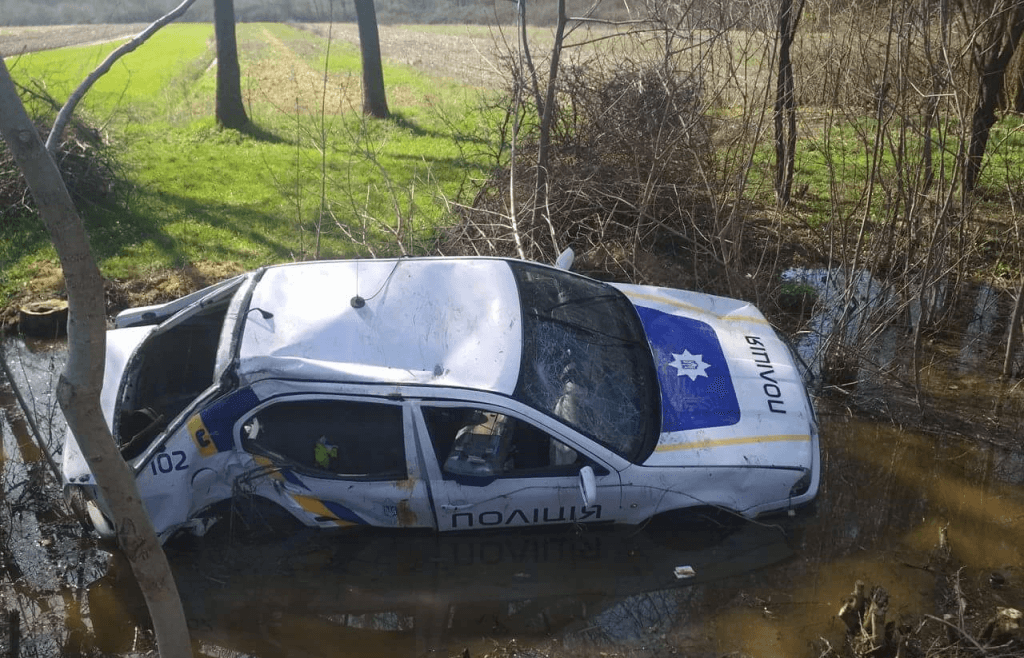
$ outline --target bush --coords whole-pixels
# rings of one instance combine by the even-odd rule
[[[701,82],[698,76],[626,60],[605,68],[595,65],[566,65],[558,87],[556,116],[551,137],[547,203],[540,213],[534,213],[538,146],[536,125],[522,129],[514,162],[495,169],[471,208],[462,209],[460,224],[443,236],[440,248],[442,252],[516,256],[520,247],[527,258],[551,263],[559,250],[571,245],[584,260],[583,269],[600,270],[621,276],[623,267],[633,268],[637,253],[651,251],[666,243],[683,244],[700,241],[710,216],[706,178],[713,159],[708,119],[702,115]],[[515,87],[505,100],[510,114],[514,109]],[[509,198],[518,199],[514,222],[509,209]],[[529,111],[536,120],[536,106]]]
[[[108,199],[113,192],[115,183],[115,163],[102,133],[81,121],[75,120],[68,126],[55,158],[65,183],[76,205],[100,203]],[[35,214],[35,204],[29,192],[25,181],[4,141],[0,140],[0,217],[24,216],[26,211]],[[36,118],[35,122],[41,139],[45,142],[53,120]]]

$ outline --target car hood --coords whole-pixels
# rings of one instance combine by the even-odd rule
[[[746,466],[812,469],[817,448],[817,435],[813,412],[801,376],[790,351],[756,307],[743,301],[683,291],[645,286],[619,285],[619,289],[632,301],[642,322],[654,357],[661,397],[661,430],[656,446],[644,466]]]

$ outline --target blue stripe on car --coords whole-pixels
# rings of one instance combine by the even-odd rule
[[[209,433],[209,438],[213,441],[219,452],[232,450],[234,446],[232,433],[234,425],[240,417],[252,409],[259,403],[259,399],[250,388],[241,389],[214,403],[200,414],[203,422]]]
[[[365,521],[351,510],[344,506],[327,500],[321,500],[322,504],[333,514],[340,519],[343,520],[359,524],[365,524]]]

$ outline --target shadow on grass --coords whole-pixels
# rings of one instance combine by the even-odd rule
[[[179,266],[201,260],[234,260],[247,266],[257,263],[292,260],[295,246],[282,239],[283,231],[276,230],[286,219],[275,213],[243,206],[205,201],[200,202],[188,197],[158,192],[150,200],[93,210],[86,219],[95,255],[98,261],[125,255],[132,247],[150,244],[156,253],[158,262],[145,265]]]
[[[479,136],[468,134],[454,134],[450,132],[443,132],[435,130],[429,130],[424,128],[400,112],[392,112],[391,116],[386,120],[391,122],[397,127],[408,131],[413,135],[417,137],[430,137],[432,138],[480,144],[486,144],[486,140]]]
[[[263,127],[251,120],[246,126],[238,131],[240,133],[261,142],[272,144],[285,144],[292,142],[280,136],[271,130]]]

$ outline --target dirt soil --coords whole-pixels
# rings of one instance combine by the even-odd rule
[[[494,39],[491,35],[474,34],[467,30],[465,34],[455,34],[456,28],[452,27],[449,33],[433,33],[409,30],[401,26],[380,25],[379,29],[382,53],[389,61],[414,67],[432,75],[451,78],[476,86],[490,86],[501,80],[494,62]],[[128,38],[142,31],[148,25],[139,24],[107,24],[15,27],[0,27],[0,57],[8,57],[30,52],[79,45],[88,45]],[[342,23],[330,25],[323,23],[307,23],[296,25],[325,38],[329,31],[333,39],[359,44],[358,32],[355,24]]]
[[[379,26],[382,55],[389,61],[413,67],[429,75],[448,78],[479,87],[498,88],[502,79],[496,62],[495,43],[501,37],[495,34],[474,33],[467,29],[464,34],[456,34],[459,28],[451,26],[444,32],[431,32],[407,29],[401,26],[386,26]],[[325,38],[330,28],[331,37],[358,45],[358,32],[355,24],[333,24],[317,23],[298,26]]]
[[[59,48],[74,45],[91,45],[131,37],[145,29],[146,23],[134,24],[110,24],[10,27],[0,27],[0,56],[5,58],[29,52]]]
[[[233,262],[217,262],[201,261],[182,268],[158,270],[130,279],[104,279],[107,316],[112,317],[125,308],[163,303],[171,301],[191,292],[216,283],[244,271],[242,266]],[[35,276],[14,298],[6,308],[0,309],[0,329],[13,330],[18,321],[20,308],[32,302],[53,299],[67,299],[63,276],[58,264],[42,262],[37,264]]]

